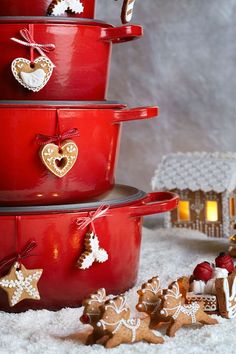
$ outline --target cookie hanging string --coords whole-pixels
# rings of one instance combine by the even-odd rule
[[[37,246],[37,243],[33,240],[29,240],[26,244],[21,250],[20,245],[22,241],[21,238],[21,216],[16,216],[15,219],[15,237],[16,253],[10,256],[5,258],[1,261],[0,262],[0,274],[4,273],[4,272],[9,270],[9,268],[11,268],[15,262],[17,262],[21,265],[23,259],[33,256],[34,255],[30,254],[33,249]]]
[[[30,58],[31,66],[35,65],[34,64],[34,48],[32,45],[30,48]],[[34,26],[33,24],[29,24],[29,34],[32,39],[34,38]]]
[[[100,247],[98,236],[97,237],[94,222],[95,220],[105,216],[110,216],[109,212],[108,214],[109,206],[104,205],[100,205],[96,211],[92,212],[88,212],[88,216],[82,216],[77,219],[77,223],[79,230],[83,229],[90,225],[90,231],[86,233],[84,240],[84,252],[82,252],[77,262],[78,269],[85,270],[92,266],[94,262],[103,263],[107,261],[109,257],[108,252],[104,248]]]
[[[61,133],[61,129],[59,117],[59,111],[57,111],[56,116],[56,133],[55,135],[51,135],[37,134],[36,136],[36,140],[39,145],[44,145],[55,142],[58,144],[59,149],[59,151],[61,147],[61,143],[65,140],[70,138],[77,137],[79,136],[79,132],[77,128],[73,128]]]
[[[55,45],[53,44],[41,44],[37,43],[34,39],[34,25],[30,23],[29,28],[30,29],[25,28],[21,30],[20,31],[21,36],[23,37],[24,41],[13,37],[10,39],[22,45],[30,47],[30,60],[32,64],[34,61],[34,50],[37,50],[40,55],[44,57],[48,58],[46,54],[44,53],[49,53],[55,49]],[[54,63],[53,66],[55,67]]]
[[[82,217],[82,216],[77,219],[77,222],[76,222],[79,227],[80,230],[85,228],[90,225],[91,225],[92,231],[95,235],[96,233],[94,223],[95,220],[102,217],[108,216],[112,215],[108,213],[108,211],[110,207],[106,205],[102,204],[95,212],[89,212],[87,216]]]

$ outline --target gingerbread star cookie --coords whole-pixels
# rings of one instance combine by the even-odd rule
[[[41,277],[43,270],[41,269],[26,269],[21,263],[21,265],[16,261],[11,268],[8,274],[0,279],[0,286],[6,291],[8,296],[9,304],[12,307],[23,300],[26,299],[40,300],[40,296],[37,285]]]

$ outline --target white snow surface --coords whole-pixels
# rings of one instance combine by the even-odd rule
[[[54,353],[66,354],[89,353],[103,353],[108,352],[117,353],[158,353],[169,354],[186,353],[190,354],[213,353],[236,353],[236,319],[228,320],[215,315],[220,324],[213,326],[206,326],[196,325],[183,328],[178,331],[175,338],[170,338],[165,335],[165,326],[160,331],[166,342],[162,345],[149,344],[142,342],[130,345],[123,344],[116,348],[108,350],[99,345],[87,346],[83,344],[91,327],[80,324],[79,318],[82,312],[81,308],[76,309],[66,308],[56,312],[51,312],[46,310],[25,312],[20,314],[11,314],[0,312],[0,354],[14,353],[21,354],[25,353],[29,354]],[[227,249],[228,245],[226,240],[220,239],[210,239],[196,231],[180,229],[158,229],[152,230],[144,229],[138,282],[136,287],[127,292],[129,303],[134,307],[137,300],[136,291],[141,284],[153,276],[159,274],[164,288],[171,281],[182,275],[189,275],[197,263],[206,260],[213,262],[218,253]]]

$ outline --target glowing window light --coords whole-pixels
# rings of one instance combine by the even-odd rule
[[[206,201],[206,217],[207,221],[214,222],[218,221],[218,206],[217,201]]]
[[[231,198],[230,199],[230,216],[233,217],[235,216],[235,201],[233,197]]]
[[[179,201],[178,212],[179,220],[182,221],[189,221],[190,219],[190,208],[189,201],[181,200]]]

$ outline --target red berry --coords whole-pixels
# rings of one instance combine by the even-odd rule
[[[80,321],[84,324],[89,324],[90,323],[90,319],[88,315],[86,314],[85,314],[80,317]]]
[[[225,268],[230,274],[233,271],[234,267],[234,262],[231,256],[222,252],[222,253],[218,254],[220,255],[215,259],[215,262],[216,266],[220,268]]]
[[[197,280],[201,280],[206,282],[210,279],[211,279],[213,271],[213,267],[207,262],[203,262],[199,264],[198,264],[195,268],[193,272],[194,279]]]

